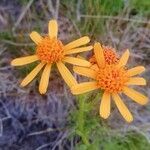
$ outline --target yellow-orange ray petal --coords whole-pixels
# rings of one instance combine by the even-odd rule
[[[127,81],[126,85],[146,85],[146,80],[144,78],[138,77],[133,77],[131,78],[130,78],[128,82]]]
[[[118,66],[119,67],[125,66],[129,58],[129,53],[130,55],[128,48],[121,57],[119,61]]]
[[[99,88],[97,85],[97,82],[93,81],[94,82],[87,82],[81,83],[76,85],[71,88],[71,92],[76,95],[88,92]]]
[[[65,51],[65,54],[73,54],[86,51],[89,51],[94,47],[90,46],[86,46],[88,47],[83,47],[72,49]]]
[[[41,63],[38,65],[26,76],[21,83],[21,87],[22,85],[23,87],[30,83],[40,71],[43,67],[45,64],[46,63]]]
[[[81,67],[76,66],[74,67],[73,68],[74,72],[75,72],[81,75],[95,79],[96,77],[96,71],[93,70],[89,68]]]
[[[100,44],[100,42],[99,44],[98,42],[94,44],[94,52],[98,66],[100,67],[104,67],[105,63],[105,60],[103,50]]]
[[[31,31],[30,37],[36,44],[40,43],[42,39],[42,36],[38,33],[34,31],[32,33]]]
[[[77,55],[77,59],[78,58],[85,60],[86,60],[83,56]]]
[[[65,62],[75,65],[88,67],[91,66],[91,63],[85,60],[78,58],[73,57],[65,56],[63,60]]]
[[[20,66],[28,64],[38,60],[38,59],[37,55],[30,55],[32,56],[28,56],[17,58],[11,61],[11,65],[14,66]]]
[[[49,81],[50,74],[51,70],[51,64],[48,63],[48,65],[47,63],[43,71],[41,78],[39,87],[39,91],[41,94],[45,94],[46,93]]]
[[[58,25],[56,20],[50,20],[49,22],[48,29],[48,33],[50,38],[55,38],[53,37],[57,38],[58,30]]]
[[[97,71],[99,70],[99,66],[98,68],[97,64],[93,64],[95,65],[91,65],[90,68],[91,69]]]
[[[110,113],[111,102],[110,93],[104,92],[103,96],[102,97],[101,103],[100,104],[100,108],[99,112],[101,117],[105,119],[107,119],[109,117]]]
[[[133,76],[141,73],[146,70],[145,69],[143,66],[138,66],[133,68],[132,68],[128,70],[127,71],[127,75],[129,76]]]
[[[71,73],[67,68],[62,62],[58,62],[57,65],[59,71],[62,77],[66,83],[69,87],[73,87],[72,86],[77,84],[77,81],[76,80]]]
[[[85,44],[89,43],[90,40],[88,36],[83,36],[85,37],[82,37],[72,42],[71,42],[64,46],[64,50],[66,51],[71,49],[76,48]]]
[[[114,100],[117,107],[119,111],[123,117],[127,122],[132,122],[133,121],[133,117],[126,105],[124,104],[119,95],[114,93],[113,95],[112,93],[113,100]]]
[[[144,105],[148,102],[148,98],[142,94],[138,92],[133,89],[126,87],[125,86],[123,90],[124,94],[125,94],[133,100],[138,103],[142,105]]]

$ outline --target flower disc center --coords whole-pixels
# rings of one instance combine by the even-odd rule
[[[63,45],[61,41],[55,38],[44,37],[41,42],[37,45],[36,52],[40,60],[47,63],[51,63],[61,61],[64,56],[64,54]]]
[[[97,77],[96,76],[98,86],[102,89],[110,93],[117,92],[123,91],[122,90],[125,85],[125,84],[129,79],[129,78],[126,73],[126,69],[122,68],[115,67],[117,66],[115,65],[107,65],[103,68],[100,68],[98,72]]]

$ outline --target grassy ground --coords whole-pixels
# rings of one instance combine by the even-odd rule
[[[50,149],[55,150],[75,150],[97,150],[101,149],[108,150],[149,150],[150,144],[150,122],[150,105],[144,106],[140,106],[132,102],[125,97],[126,102],[131,111],[134,115],[134,122],[129,125],[123,120],[115,107],[112,108],[112,113],[109,119],[105,121],[99,118],[98,109],[99,99],[94,92],[84,96],[75,97],[71,95],[67,86],[63,82],[58,72],[54,69],[51,76],[48,92],[45,96],[41,96],[38,92],[38,85],[40,76],[35,80],[26,88],[19,88],[20,81],[31,71],[35,64],[17,68],[11,68],[10,61],[15,57],[32,54],[35,47],[28,35],[33,29],[44,35],[47,33],[47,23],[52,18],[58,19],[59,27],[59,37],[66,43],[83,35],[89,35],[93,41],[99,41],[104,44],[112,46],[121,54],[126,48],[130,48],[131,56],[129,62],[129,68],[138,65],[143,65],[148,69],[143,76],[149,80],[150,66],[149,67],[150,57],[150,1],[148,0],[97,0],[37,0],[1,0],[0,3],[0,78],[0,149],[5,150],[46,150]],[[149,96],[150,89],[148,81],[147,88],[139,87],[139,90]]]

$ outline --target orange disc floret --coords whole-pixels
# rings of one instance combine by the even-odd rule
[[[114,48],[107,46],[102,45],[103,50],[105,59],[105,62],[110,65],[111,64],[116,64],[117,63],[119,59],[117,54],[116,53]],[[94,54],[89,60],[92,64],[95,64],[96,63],[96,59]]]
[[[121,92],[127,81],[128,83],[129,79],[129,78],[126,73],[127,72],[125,68],[119,68],[115,65],[107,65],[103,68],[99,68],[99,70],[97,74],[97,77],[96,78],[98,87],[99,87],[104,90],[110,93],[117,92]]]
[[[65,56],[64,55],[63,45],[61,41],[55,38],[44,37],[41,42],[37,45],[36,51],[37,55],[41,61],[48,63],[59,62],[57,61],[63,60],[61,59]]]

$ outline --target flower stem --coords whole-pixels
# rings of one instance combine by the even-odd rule
[[[85,126],[85,119],[84,121],[85,117],[85,111],[86,97],[84,96],[80,96],[79,99],[79,104],[78,119],[78,128],[77,133],[80,137],[81,135],[82,141],[83,141],[85,145],[90,145],[87,135],[84,130]]]

